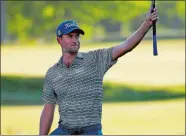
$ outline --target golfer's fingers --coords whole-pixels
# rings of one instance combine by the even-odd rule
[[[154,12],[158,10],[156,6],[154,9]]]
[[[158,12],[156,11],[158,10],[156,6],[153,10],[151,7],[151,13]]]
[[[159,13],[157,11],[153,11],[155,12],[151,13],[151,17],[153,15],[157,15]]]
[[[158,17],[158,12],[157,11],[153,12],[150,16],[150,18],[154,18]]]
[[[156,14],[154,15],[152,15],[151,18],[155,18],[159,16]]]
[[[148,17],[151,19],[149,20],[155,21],[153,20],[158,20],[159,18],[158,19],[158,14],[157,7],[155,7],[152,13],[150,13]]]
[[[159,17],[153,17],[152,16],[151,21],[159,20]]]

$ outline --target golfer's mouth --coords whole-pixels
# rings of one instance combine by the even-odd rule
[[[73,46],[80,46],[77,44],[73,44],[75,45],[70,45]]]

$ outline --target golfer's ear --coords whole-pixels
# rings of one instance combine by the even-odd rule
[[[60,43],[60,37],[57,37],[56,39],[58,43],[59,45]]]

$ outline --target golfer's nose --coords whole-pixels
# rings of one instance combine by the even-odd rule
[[[79,42],[79,38],[75,37],[73,37],[73,42],[75,43]]]

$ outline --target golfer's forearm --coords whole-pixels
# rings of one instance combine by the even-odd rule
[[[51,114],[46,113],[42,113],[40,120],[40,124],[39,135],[48,135],[50,129],[53,121],[53,115]]]
[[[128,52],[132,51],[141,41],[144,37],[150,28],[151,27],[148,23],[144,22],[136,32],[131,36],[125,40],[126,41],[114,47],[113,54],[113,59],[116,59],[121,56],[127,53]]]
[[[124,46],[125,50],[130,51],[136,47],[141,41],[144,37],[150,28],[150,25],[145,22],[141,25],[141,26],[133,35],[128,38],[123,46]]]

